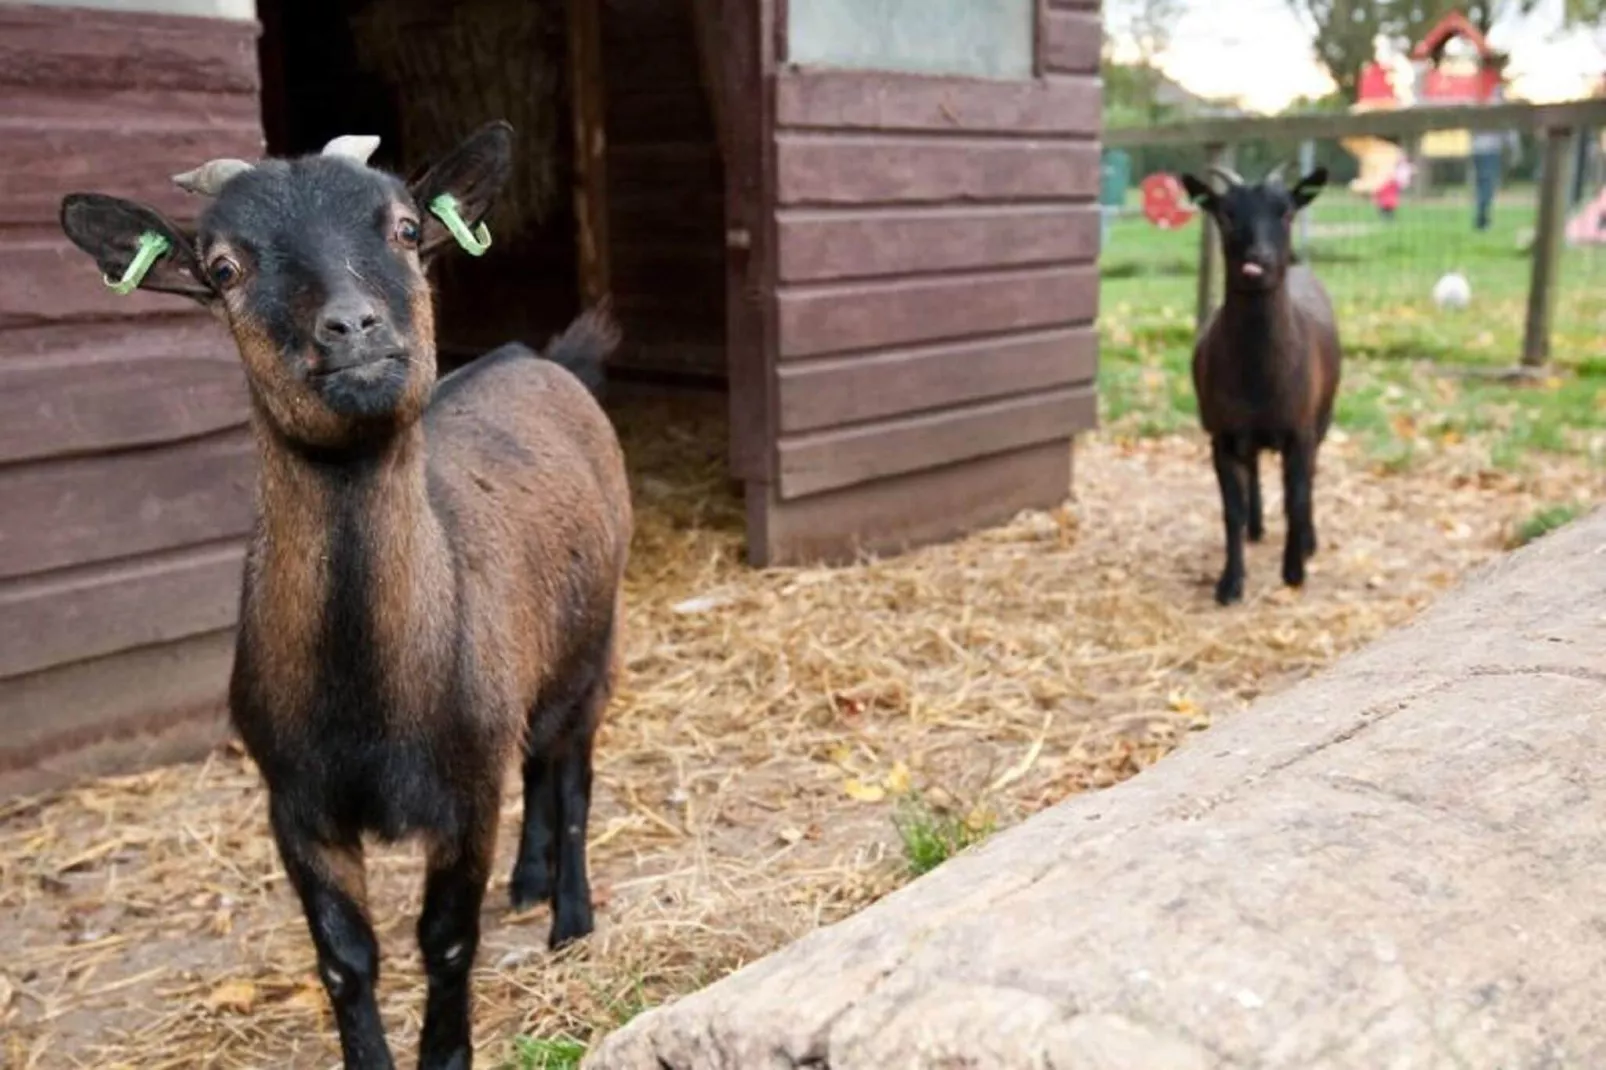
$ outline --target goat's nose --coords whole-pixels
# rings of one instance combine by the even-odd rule
[[[329,301],[321,311],[316,331],[317,340],[322,343],[331,344],[353,341],[374,331],[381,323],[374,305],[364,297],[352,296]]]

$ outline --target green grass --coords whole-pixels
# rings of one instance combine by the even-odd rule
[[[1583,507],[1575,503],[1563,503],[1543,507],[1518,524],[1510,544],[1514,547],[1525,545],[1562,527],[1576,519],[1583,511]]]
[[[573,1070],[579,1066],[587,1050],[587,1045],[580,1041],[565,1037],[556,1039],[540,1040],[521,1036],[515,1040],[512,1070]]]
[[[1314,204],[1309,260],[1330,291],[1337,308],[1346,364],[1334,423],[1356,437],[1380,467],[1393,469],[1412,465],[1427,445],[1472,439],[1484,446],[1493,465],[1518,466],[1536,454],[1580,454],[1606,464],[1606,250],[1596,247],[1564,250],[1556,297],[1552,376],[1539,383],[1519,384],[1440,373],[1453,368],[1512,366],[1520,353],[1530,267],[1518,238],[1534,221],[1531,188],[1503,192],[1491,230],[1479,234],[1470,227],[1470,204],[1461,193],[1404,204],[1393,224],[1382,224],[1368,202],[1342,189],[1331,189]],[[1137,215],[1115,221],[1101,259],[1101,419],[1120,435],[1159,435],[1197,426],[1190,374],[1198,223],[1166,233]],[[1462,312],[1439,311],[1430,300],[1433,283],[1449,269],[1468,275],[1473,303]]]
[[[910,796],[901,800],[893,816],[893,822],[902,842],[908,871],[911,876],[917,877],[929,872],[968,847],[987,838],[993,831],[993,821],[978,814],[961,815],[939,811],[917,796]]]

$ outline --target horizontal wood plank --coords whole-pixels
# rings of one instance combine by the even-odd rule
[[[1096,206],[1049,206],[990,208],[832,211],[810,210],[783,211],[778,218],[778,271],[782,281],[812,281],[929,271],[980,269],[1069,261],[1094,261],[1098,252],[1100,218]]]
[[[177,441],[243,425],[249,412],[248,393],[233,343],[221,327],[209,319],[198,318],[186,325],[125,326],[114,343],[67,328],[60,332],[61,347],[30,358],[0,359],[0,463]],[[0,334],[0,355],[8,339]]]
[[[185,297],[138,291],[123,297],[114,293],[104,284],[95,261],[68,241],[65,236],[8,241],[0,231],[0,328],[39,326],[82,320],[131,320],[143,317],[167,317],[196,310],[196,304]]]
[[[1090,323],[1097,314],[1098,278],[1091,265],[975,275],[962,275],[821,287],[783,289],[778,297],[779,355],[783,359],[974,336],[1032,328]]]
[[[780,205],[851,205],[947,202],[996,202],[1090,198],[1097,194],[1100,171],[1099,148],[1091,142],[792,134],[781,134],[777,140],[777,195]]]
[[[1090,382],[1096,374],[1098,342],[1094,328],[1084,327],[983,339],[965,343],[900,350],[844,358],[782,364],[778,374],[777,400],[782,434],[790,434]]]
[[[969,133],[1029,134],[1091,137],[1100,130],[1102,102],[1100,87],[1095,80],[1018,82],[931,77],[883,72],[795,70],[776,75],[776,124],[780,127]]]
[[[1052,10],[1043,15],[1040,30],[1042,37],[1042,63],[1046,72],[1058,74],[1098,75],[1103,38],[1101,21],[1097,12],[1087,12]]]
[[[0,4],[0,85],[90,86],[255,94],[260,86],[256,40],[260,28],[253,22],[66,7]]]
[[[169,176],[221,155],[257,159],[265,150],[255,114],[245,118],[178,120],[150,129],[119,124],[114,116],[104,116],[98,124],[56,123],[50,116],[13,113],[0,123],[0,224],[56,223],[63,195],[75,191],[105,192],[144,202],[180,221],[192,219],[203,205],[201,199],[177,189]]]
[[[895,553],[923,544],[952,538],[1009,519],[1023,509],[1056,507],[1070,493],[1072,452],[1070,442],[1055,440],[1018,450],[924,470],[896,478],[855,485],[790,502],[764,497],[774,489],[748,484],[749,558],[757,566],[850,562],[863,553]]]
[[[222,715],[235,642],[231,629],[152,647],[143,647],[6,681],[0,688],[0,798],[10,793],[30,793],[60,787],[78,777],[132,772],[162,762],[197,757],[225,736],[227,725]]]
[[[244,535],[252,521],[254,449],[249,433],[238,431],[163,447],[0,468],[0,502],[5,502],[5,520],[0,525],[0,578],[20,576]]]
[[[779,492],[781,499],[795,499],[837,488],[905,474],[1054,440],[1064,440],[1096,424],[1096,391],[1089,385],[898,419],[873,425],[780,439],[778,446]]]
[[[180,551],[153,559],[88,568],[45,578],[0,584],[0,679],[35,672],[45,668],[231,627],[236,621],[244,546],[240,543]]]

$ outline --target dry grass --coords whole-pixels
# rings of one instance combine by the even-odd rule
[[[1223,612],[1209,598],[1219,560],[1218,507],[1202,441],[1190,436],[1125,443],[1096,438],[1079,453],[1076,502],[957,543],[852,568],[752,572],[741,565],[740,511],[724,480],[719,402],[633,402],[619,418],[635,468],[640,528],[630,580],[629,671],[600,746],[593,851],[601,930],[587,945],[555,959],[544,950],[545,912],[508,916],[503,875],[493,887],[477,981],[477,1024],[487,1066],[511,1057],[516,1034],[588,1038],[641,1008],[702,984],[866,903],[905,878],[892,817],[897,795],[911,788],[966,815],[1006,824],[1072,793],[1113,783],[1154,762],[1189,733],[1308,673],[1405,619],[1501,545],[1538,506],[1598,496],[1598,473],[1561,458],[1536,475],[1489,473],[1448,455],[1391,476],[1374,472],[1352,443],[1334,442],[1325,454],[1316,497],[1322,544],[1303,595],[1277,587],[1281,527],[1273,489],[1267,544],[1251,551],[1248,604]],[[221,751],[207,760],[0,807],[0,1065],[15,1067],[326,1067],[339,1062],[307,940],[268,841],[261,791],[239,754]],[[372,898],[385,951],[384,1008],[398,1052],[410,1051],[420,1015],[421,980],[411,939],[422,865],[415,851],[396,847],[375,853]],[[506,829],[518,814],[510,791]]]

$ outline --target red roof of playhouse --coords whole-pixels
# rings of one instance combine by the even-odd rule
[[[1456,37],[1464,38],[1473,44],[1482,60],[1497,55],[1481,31],[1459,11],[1452,11],[1439,21],[1412,50],[1412,60],[1433,64],[1424,72],[1418,97],[1425,101],[1442,104],[1483,102],[1488,99],[1500,81],[1500,73],[1486,64],[1473,74],[1455,74],[1444,70],[1437,65],[1446,43]]]
[[[1397,103],[1398,99],[1394,89],[1389,71],[1380,64],[1375,61],[1366,65],[1361,72],[1357,95],[1357,103]]]

